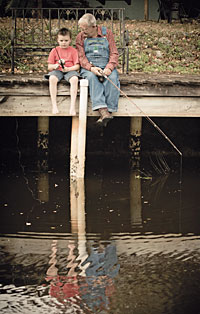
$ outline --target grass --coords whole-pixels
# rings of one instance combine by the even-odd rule
[[[186,21],[182,24],[175,21],[170,25],[165,21],[156,22],[150,21],[146,22],[138,21],[126,21],[126,28],[129,32],[129,68],[130,72],[167,73],[192,74],[200,75],[200,23],[194,20],[192,21]],[[0,71],[3,73],[9,73],[11,70],[11,45],[10,40],[11,26],[11,22],[10,18],[0,18]],[[33,54],[29,57],[25,57],[21,56],[16,59],[16,73],[35,73],[33,72],[43,73],[47,71],[47,57],[38,56]],[[35,20],[27,21],[25,26],[26,32],[23,34],[23,26],[20,20],[17,21],[19,29],[18,36],[19,41],[24,41],[24,37],[27,42],[36,41],[41,39],[41,24]],[[49,36],[49,26],[48,21],[44,21],[44,31],[46,43],[50,45]],[[70,28],[72,28],[73,38],[73,45],[75,41],[76,31],[75,22],[70,22]],[[119,41],[119,30],[116,23],[114,30],[116,41]],[[57,25],[55,20],[51,27],[55,30]],[[119,71],[121,70],[119,66]]]

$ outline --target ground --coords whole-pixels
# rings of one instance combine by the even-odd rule
[[[155,73],[167,73],[190,74],[200,75],[200,22],[196,20],[190,20],[183,23],[175,21],[171,24],[170,24],[165,21],[156,22],[150,21],[146,22],[142,21],[126,21],[126,28],[129,32],[129,72],[132,73],[138,72]],[[3,73],[11,73],[11,44],[10,40],[11,28],[11,18],[0,18],[0,71]],[[26,73],[43,73],[47,71],[47,57],[43,58],[38,57],[32,58],[23,58],[21,57],[16,60],[16,65],[15,72],[19,74]],[[121,68],[119,66],[119,72],[121,72]]]

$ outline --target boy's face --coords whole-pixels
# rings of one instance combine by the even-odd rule
[[[71,39],[69,35],[63,35],[65,36],[61,35],[58,35],[58,36],[57,40],[60,47],[63,48],[68,48],[71,42]]]

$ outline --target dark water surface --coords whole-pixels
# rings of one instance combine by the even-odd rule
[[[69,180],[69,167],[52,167],[46,171],[39,170],[35,164],[24,167],[20,165],[12,170],[2,164],[0,181],[1,197],[0,224],[1,235],[0,240],[1,251],[0,260],[0,314],[17,313],[88,313],[183,314],[200,314],[200,183],[200,168],[199,159],[183,159],[182,178],[180,171],[180,159],[168,157],[163,158],[155,156],[145,160],[137,170],[132,171],[126,158],[118,163],[115,159],[102,157],[94,162],[93,157],[87,159],[85,180]],[[165,174],[163,168],[168,170]]]

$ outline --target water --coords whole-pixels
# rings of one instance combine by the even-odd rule
[[[181,179],[179,158],[151,156],[142,161],[139,169],[131,170],[126,158],[118,163],[115,159],[102,157],[93,163],[93,156],[87,159],[85,180],[69,180],[69,168],[65,166],[54,166],[43,172],[36,164],[23,165],[8,170],[4,164],[1,168],[1,179],[0,244],[1,248],[0,269],[0,314],[21,313],[25,314],[34,313],[90,313],[179,314],[200,314],[200,233],[199,186],[200,172],[198,160],[192,159],[183,160],[183,171]]]

